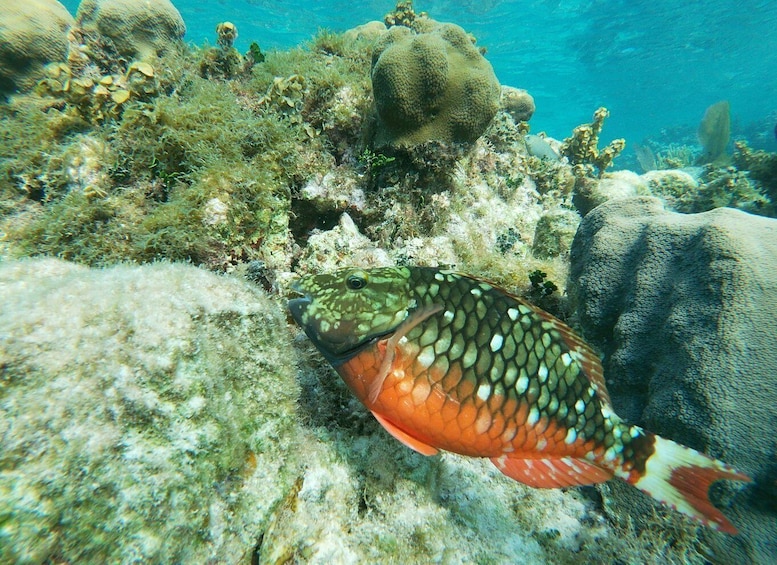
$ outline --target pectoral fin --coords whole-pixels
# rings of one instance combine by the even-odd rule
[[[372,414],[383,427],[396,439],[408,447],[426,456],[436,455],[439,451],[439,450],[417,439],[400,429],[390,422],[373,411]]]

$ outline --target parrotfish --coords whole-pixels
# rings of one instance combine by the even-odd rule
[[[489,458],[503,474],[529,486],[547,488],[594,484],[618,477],[661,502],[713,528],[732,534],[738,531],[708,499],[709,485],[718,480],[750,481],[749,477],[720,461],[622,420],[612,409],[598,355],[571,328],[547,312],[489,282],[452,271],[418,267],[344,269],[331,274],[305,275],[291,287],[303,297],[291,299],[288,306],[294,319],[363,404],[393,437],[426,456],[445,450],[466,456]]]

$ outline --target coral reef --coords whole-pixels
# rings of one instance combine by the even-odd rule
[[[298,393],[291,344],[279,306],[262,292],[239,280],[221,277],[190,266],[165,264],[92,270],[52,259],[0,263],[0,322],[4,329],[0,344],[3,417],[0,421],[0,560],[4,563],[149,562],[248,563],[276,504],[286,496],[298,473],[300,452],[294,450],[300,431],[296,409]]]
[[[158,86],[153,65],[144,62],[132,61],[123,74],[109,74],[93,78],[87,74],[74,77],[69,66],[63,63],[52,63],[46,67],[46,77],[38,83],[35,91],[41,95],[58,98],[65,101],[68,109],[87,122],[97,124],[118,118],[129,100],[148,100],[158,92]]]
[[[90,52],[95,53],[95,47],[110,51],[127,60],[152,60],[156,57],[163,54],[180,43],[186,31],[185,25],[178,11],[169,0],[156,0],[152,2],[140,2],[136,0],[82,0],[77,11],[75,37],[85,37]],[[110,44],[107,48],[105,42]]]
[[[387,27],[398,26],[412,27],[417,18],[423,18],[427,17],[426,12],[415,13],[412,0],[400,0],[396,5],[395,10],[385,15],[384,22]]]
[[[743,171],[747,171],[748,177],[759,184],[764,194],[768,195],[772,206],[777,205],[777,153],[771,153],[761,150],[753,150],[743,141],[736,141],[734,144],[734,163],[738,170]]]
[[[725,506],[742,533],[736,539],[705,530],[698,532],[718,561],[729,563],[762,563],[770,560],[777,550],[777,497],[774,455],[777,445],[773,436],[760,432],[777,427],[777,415],[773,408],[777,402],[777,353],[771,343],[777,331],[777,281],[772,267],[777,259],[777,220],[756,217],[736,210],[722,208],[701,214],[677,214],[664,210],[660,202],[650,197],[609,201],[584,218],[572,247],[572,294],[580,305],[580,318],[586,338],[602,349],[609,390],[615,410],[626,418],[671,439],[720,457],[755,478],[755,483],[738,492],[723,483],[716,488],[717,501]],[[624,499],[637,516],[642,505],[629,496]]]
[[[0,95],[31,89],[42,76],[44,66],[50,62],[64,60],[68,50],[67,29],[74,24],[73,18],[62,4],[55,0],[6,0],[0,4]]]
[[[183,260],[217,272],[242,273],[269,291],[283,293],[296,273],[328,270],[347,265],[414,264],[451,267],[486,277],[573,323],[572,307],[566,293],[570,243],[582,215],[612,198],[656,193],[672,208],[690,211],[719,203],[756,209],[766,190],[766,160],[743,149],[738,169],[710,167],[638,175],[629,171],[606,172],[620,145],[598,149],[603,111],[564,144],[547,135],[527,135],[533,101],[525,91],[499,87],[471,37],[457,27],[420,16],[404,1],[388,24],[375,21],[342,34],[323,31],[296,49],[262,52],[256,43],[243,58],[233,48],[236,26],[220,23],[215,47],[184,47],[176,31],[160,57],[120,52],[118,40],[94,27],[72,29],[69,57],[51,64],[36,93],[13,96],[0,110],[0,259],[54,255],[92,266]],[[128,555],[160,555],[149,561],[245,561],[442,561],[511,562],[518,554],[536,562],[627,561],[704,562],[694,528],[670,515],[633,529],[622,523],[616,501],[631,500],[609,490],[533,491],[509,481],[489,466],[451,456],[426,460],[390,440],[348,394],[306,342],[299,343],[292,361],[285,329],[277,330],[277,306],[229,277],[215,278],[191,267],[113,268],[98,272],[47,262],[24,263],[42,272],[28,293],[42,301],[59,296],[43,265],[60,265],[63,290],[87,280],[92,291],[83,308],[108,313],[138,334],[157,336],[169,320],[204,320],[203,331],[173,363],[193,364],[223,346],[198,383],[200,390],[249,390],[231,377],[244,368],[222,364],[272,350],[260,347],[270,330],[286,352],[272,361],[283,365],[279,381],[259,386],[256,395],[287,383],[286,394],[296,395],[297,383],[288,384],[288,365],[300,362],[301,415],[293,420],[304,439],[282,437],[291,460],[270,478],[282,480],[284,489],[273,490],[272,518],[263,506],[250,523],[220,511],[253,502],[250,492],[230,490],[253,463],[227,457],[243,450],[227,438],[195,464],[212,465],[214,490],[202,495],[196,523],[171,515],[170,524],[185,524],[167,548],[135,548],[145,536],[128,539]],[[376,115],[371,69],[397,46],[402,60],[413,44],[452,66],[444,81],[474,78],[483,103],[460,107],[465,135],[452,126],[460,117],[438,83],[441,122],[426,122],[428,109],[413,91],[406,111],[423,123],[395,136]],[[224,292],[239,303],[248,292],[274,313],[257,335],[244,337],[260,315],[232,313]],[[691,163],[696,149],[653,146],[657,168]],[[168,305],[140,304],[132,288],[106,282],[122,278],[150,296],[167,292]],[[142,383],[146,396],[174,394],[151,378]],[[274,426],[265,406],[256,407],[258,422],[272,432]],[[94,491],[94,504],[109,504],[113,490]],[[128,358],[126,365],[155,368],[152,358]],[[202,552],[167,558],[186,543]],[[268,368],[263,360],[248,368],[249,380]],[[170,420],[164,414],[150,423],[155,434]],[[72,378],[96,379],[96,374],[79,367]],[[298,473],[295,454],[304,450],[307,466]],[[75,331],[94,320],[85,314],[72,323]],[[124,296],[127,309],[137,309],[137,318],[125,323]],[[55,550],[50,561],[67,561],[65,550]],[[159,440],[152,453],[179,445]],[[180,343],[175,328],[161,344]],[[15,534],[0,516],[0,535]],[[218,307],[209,308],[208,293],[218,294]],[[103,372],[103,383],[114,383],[116,372]],[[208,408],[185,420],[193,426]],[[234,471],[222,473],[220,465],[234,462]],[[246,523],[249,534],[231,535]],[[195,484],[181,496],[200,492]],[[120,330],[105,347],[127,333]]]
[[[371,77],[378,122],[374,145],[408,146],[431,140],[446,142],[472,142],[483,134],[499,107],[500,87],[490,64],[478,51],[462,28],[453,24],[436,24],[430,31],[418,33],[404,26],[392,27],[376,41],[373,53]]]

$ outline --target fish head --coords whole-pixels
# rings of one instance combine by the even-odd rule
[[[409,284],[410,271],[405,268],[389,268],[363,269],[352,268],[339,270],[330,274],[305,275],[290,287],[303,296],[289,301],[288,305],[291,315],[325,357],[334,365],[344,362],[375,340],[392,333],[408,317],[408,311],[416,306]]]

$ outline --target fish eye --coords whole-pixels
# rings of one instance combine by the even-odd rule
[[[352,274],[346,278],[346,283],[349,289],[354,290],[359,290],[365,287],[367,283],[366,278],[360,275]]]

